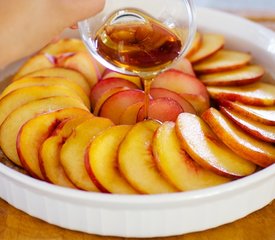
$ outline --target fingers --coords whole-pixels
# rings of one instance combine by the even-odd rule
[[[72,0],[60,0],[61,11],[63,11],[61,14],[68,17],[70,22],[70,26],[81,20],[83,20],[93,16],[99,12],[103,9],[105,4],[105,0],[76,0],[78,1]]]

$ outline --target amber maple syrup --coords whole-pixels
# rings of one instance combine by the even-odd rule
[[[152,78],[163,69],[170,65],[180,54],[182,47],[182,43],[178,35],[155,19],[139,11],[131,9],[125,9],[117,12],[111,16],[97,33],[95,40],[98,54],[107,61],[118,68],[122,68],[128,71],[138,75],[143,78],[145,94],[145,119],[148,115],[148,110],[150,86],[150,76]]]

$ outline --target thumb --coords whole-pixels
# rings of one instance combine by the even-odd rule
[[[60,10],[62,15],[67,17],[68,19],[68,24],[72,25],[73,24],[78,21],[86,19],[95,15],[103,9],[105,4],[105,0],[76,0],[78,1],[72,0],[61,0],[59,1],[60,6]],[[53,1],[56,3],[57,1]]]

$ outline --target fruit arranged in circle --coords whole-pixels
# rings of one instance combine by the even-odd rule
[[[25,62],[12,79],[13,81],[3,92],[0,98],[0,147],[8,158],[17,165],[22,167],[32,176],[61,186],[89,191],[123,194],[145,194],[164,193],[193,190],[222,184],[251,174],[275,162],[274,132],[275,120],[275,87],[271,84],[262,82],[261,78],[265,79],[263,66],[249,64],[252,56],[244,52],[224,49],[225,40],[223,36],[218,34],[197,33],[193,45],[185,58],[181,58],[170,70],[166,70],[153,80],[149,94],[149,120],[144,120],[144,87],[139,77],[126,75],[106,69],[89,56],[82,42],[76,39],[61,40],[49,45]]]

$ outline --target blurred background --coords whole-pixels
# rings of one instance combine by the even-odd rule
[[[275,0],[219,0],[193,0],[197,6],[199,6],[219,9],[225,11],[229,12],[243,16],[260,23],[274,30],[275,30]]]

